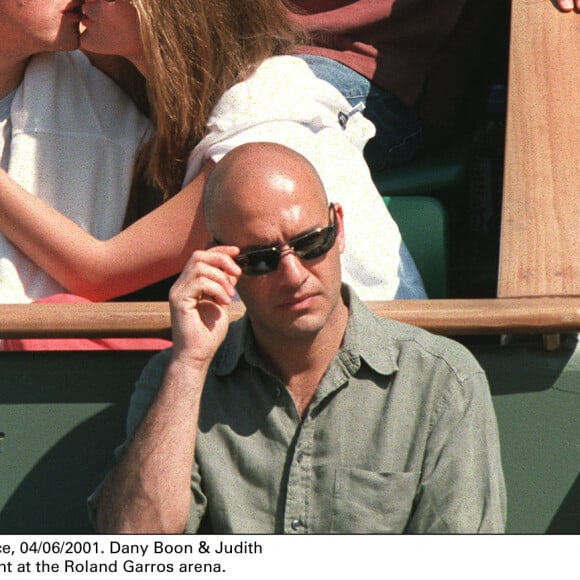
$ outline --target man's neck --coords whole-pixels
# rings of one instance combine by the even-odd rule
[[[16,61],[8,57],[4,58],[0,54],[0,98],[4,97],[16,89],[21,82],[30,59],[28,58]]]
[[[330,363],[340,348],[344,337],[348,320],[348,308],[341,302],[336,312],[321,331],[312,336],[298,337],[256,337],[261,356],[272,371],[286,386],[292,395],[300,413],[305,411]]]

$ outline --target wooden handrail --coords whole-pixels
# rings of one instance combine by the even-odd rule
[[[522,334],[547,334],[571,332],[580,332],[580,297],[543,297],[539,298],[491,299],[402,300],[368,303],[372,310],[379,315],[422,327],[437,334],[448,335]],[[51,338],[160,337],[168,338],[170,334],[170,318],[168,302],[107,303],[0,305],[0,338]],[[231,307],[230,316],[233,321],[243,314],[243,306],[239,303]]]
[[[575,332],[580,331],[580,297],[542,297],[538,298],[504,299],[452,299],[430,300],[401,300],[389,302],[377,302],[368,304],[376,314],[418,326],[437,334],[446,335],[535,334],[545,334]]]

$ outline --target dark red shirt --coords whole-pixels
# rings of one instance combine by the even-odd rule
[[[473,84],[473,75],[478,73],[474,60],[482,56],[481,38],[487,27],[488,6],[494,2],[459,0],[293,0],[298,14],[292,14],[313,36],[312,46],[300,47],[305,52],[330,57],[352,68],[382,87],[394,93],[405,103],[416,108],[424,118],[438,126],[452,126],[458,121],[458,112],[466,102],[465,94]]]

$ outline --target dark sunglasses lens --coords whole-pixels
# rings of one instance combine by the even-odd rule
[[[235,259],[236,263],[240,266],[244,274],[251,276],[258,276],[268,274],[276,270],[279,264],[280,258],[280,254],[274,249],[268,249],[248,253]]]
[[[336,214],[332,205],[331,207],[334,217],[332,225],[312,232],[293,240],[288,243],[292,250],[300,259],[309,260],[317,259],[327,253],[333,246],[335,242],[337,234]],[[239,265],[245,275],[252,276],[260,276],[272,273],[278,268],[281,258],[282,250],[279,248],[267,248],[248,252],[235,258],[235,262]]]
[[[336,237],[336,229],[333,225],[319,231],[313,232],[297,240],[292,244],[295,252],[301,259],[309,260],[313,260],[327,253],[333,245]]]

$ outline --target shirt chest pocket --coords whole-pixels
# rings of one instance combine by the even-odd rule
[[[336,470],[331,529],[332,533],[400,533],[404,531],[412,509],[420,474],[412,472],[374,472],[353,468],[340,468]]]

